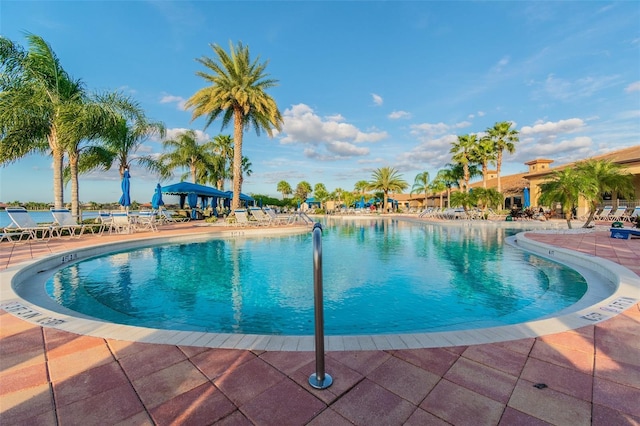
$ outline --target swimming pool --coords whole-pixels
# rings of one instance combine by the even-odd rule
[[[584,278],[573,270],[551,261],[515,249],[505,249],[503,240],[517,230],[482,227],[454,227],[413,223],[391,219],[371,219],[355,221],[327,220],[323,233],[325,328],[327,335],[355,335],[460,330],[520,323],[548,316],[578,301],[588,288]],[[277,237],[219,238],[197,243],[182,243],[147,247],[110,254],[76,263],[56,272],[46,283],[47,291],[57,302],[76,311],[116,323],[177,330],[283,335],[313,335],[313,283],[311,233]]]

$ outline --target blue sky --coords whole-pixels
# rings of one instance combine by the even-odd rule
[[[482,132],[498,121],[513,121],[521,136],[514,155],[506,156],[502,175],[526,171],[525,161],[548,157],[557,165],[640,143],[640,2],[375,2],[353,1],[260,2],[184,1],[1,1],[0,6],[0,35],[26,46],[25,32],[41,35],[52,47],[71,77],[82,79],[90,91],[120,91],[137,99],[151,119],[165,122],[171,136],[185,129],[197,129],[203,141],[220,134],[232,134],[232,126],[222,130],[219,120],[204,130],[204,119],[192,121],[191,112],[183,109],[183,102],[207,84],[195,72],[204,70],[194,58],[214,55],[210,43],[225,47],[242,40],[253,55],[269,61],[267,71],[280,85],[270,90],[284,117],[283,131],[273,138],[250,131],[245,134],[243,153],[251,160],[253,174],[244,181],[243,192],[276,195],[277,182],[285,179],[294,189],[298,182],[324,183],[329,191],[339,188],[352,190],[356,181],[369,180],[374,169],[387,166],[395,167],[411,185],[418,173],[426,170],[433,176],[450,161],[449,147],[458,135]],[[51,162],[49,157],[32,156],[0,169],[0,202],[53,200]],[[119,175],[116,170],[80,176],[80,201],[116,202],[120,196]],[[149,202],[158,178],[134,165],[132,173],[132,197],[140,202]],[[158,140],[148,140],[138,154],[159,154],[163,148]],[[176,171],[175,178],[162,184],[178,182],[181,171]],[[66,188],[65,201],[70,201],[70,187]]]

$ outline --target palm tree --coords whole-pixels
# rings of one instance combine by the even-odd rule
[[[389,167],[383,167],[375,170],[372,175],[372,179],[369,183],[368,188],[371,190],[379,190],[384,193],[383,204],[383,212],[386,212],[388,197],[389,192],[400,192],[404,190],[409,186],[396,169]]]
[[[53,159],[53,180],[54,206],[61,209],[64,203],[63,190],[63,163],[65,150],[62,129],[66,121],[75,119],[74,115],[84,102],[87,96],[82,81],[73,79],[62,67],[50,45],[37,35],[27,34],[29,51],[25,52],[22,47],[3,37],[0,37],[0,65],[2,66],[0,84],[0,132],[2,139],[0,149],[0,161],[4,164],[16,161],[31,152],[50,152]]]
[[[79,216],[79,174],[101,167],[108,170],[115,158],[120,158],[120,177],[123,177],[125,168],[129,167],[128,154],[136,151],[148,132],[155,133],[155,126],[153,132],[146,128],[136,128],[134,132],[142,131],[142,134],[129,134],[128,120],[124,116],[133,117],[137,123],[147,123],[142,110],[135,102],[119,93],[114,93],[89,99],[76,105],[73,114],[73,118],[62,122],[59,133],[69,160],[69,166],[64,171],[64,182],[71,180],[72,203],[71,210],[74,215]],[[157,162],[149,157],[148,168],[158,170]],[[89,143],[98,139],[104,141],[105,147]],[[160,124],[159,132],[163,133],[164,127]],[[145,163],[144,157],[140,162]]]
[[[232,209],[239,208],[242,185],[242,158],[243,134],[245,129],[253,126],[258,136],[263,129],[272,138],[272,126],[280,132],[283,121],[279,110],[273,98],[267,94],[265,90],[275,86],[277,81],[269,78],[265,71],[267,63],[259,63],[259,59],[251,60],[248,47],[239,42],[235,48],[230,42],[230,55],[219,46],[214,44],[210,46],[217,56],[215,60],[204,56],[196,60],[212,72],[200,71],[196,73],[211,85],[196,92],[186,103],[186,108],[193,108],[192,120],[206,115],[205,129],[217,118],[222,116],[222,128],[226,127],[233,119],[234,131],[233,192]]]
[[[425,204],[426,204],[429,188],[430,190],[429,181],[429,175],[428,171],[423,171],[425,172],[420,173],[415,177],[414,182],[410,194],[418,193],[423,192],[425,197]]]
[[[446,188],[447,196],[447,208],[451,207],[450,203],[451,197],[451,191],[454,186],[460,186],[460,176],[458,172],[459,168],[456,169],[454,165],[450,164],[447,164],[447,168],[438,171],[436,178],[436,181],[442,184]]]
[[[354,191],[358,192],[361,194],[365,194],[368,189],[369,185],[369,182],[365,180],[360,180],[355,183],[354,187]]]
[[[457,191],[451,194],[451,206],[456,207],[463,207],[466,213],[469,209],[469,207],[475,203],[475,198],[472,193],[460,191]]]
[[[503,151],[506,151],[511,154],[515,152],[515,145],[519,140],[518,131],[514,129],[511,129],[512,123],[508,122],[496,122],[492,128],[487,129],[487,133],[493,142],[496,155],[497,179],[497,188],[498,192],[501,192],[501,180],[500,175],[503,157]]]
[[[224,180],[232,176],[232,167],[234,155],[234,146],[232,137],[229,135],[216,135],[213,140],[215,145],[214,152],[219,156],[222,163],[222,169],[224,172],[216,184],[218,190],[224,191]]]
[[[308,195],[308,194],[312,192],[312,188],[310,184],[306,181],[302,181],[296,185],[295,197],[301,202],[303,202],[307,199]]]
[[[475,146],[472,152],[472,155],[475,161],[479,163],[481,167],[483,179],[483,188],[487,188],[488,172],[488,168],[489,164],[494,162],[497,158],[497,154],[494,148],[494,144],[490,137],[486,136],[481,138],[479,142]]]
[[[540,204],[552,206],[555,203],[561,203],[563,212],[569,229],[571,229],[572,210],[578,203],[579,197],[588,194],[593,194],[597,189],[595,182],[581,172],[574,168],[569,167],[562,170],[558,170],[553,173],[548,180],[540,185],[541,195],[539,199]]]
[[[618,193],[627,199],[634,198],[633,175],[627,172],[619,165],[606,160],[597,160],[591,159],[576,164],[576,169],[582,174],[584,178],[592,181],[592,185],[593,192],[582,194],[590,205],[590,213],[586,222],[583,227],[588,227],[592,221],[597,210],[598,204],[603,203],[603,194],[609,192],[614,192]]]
[[[453,161],[461,165],[463,169],[463,174],[462,178],[464,183],[461,188],[463,192],[467,193],[469,188],[470,174],[469,168],[475,161],[474,153],[475,153],[477,149],[476,147],[478,143],[476,135],[472,134],[473,135],[466,135],[458,136],[458,141],[453,143],[449,153],[454,154],[452,158]]]
[[[174,150],[164,153],[161,157],[161,161],[167,169],[172,170],[176,168],[188,168],[193,183],[198,183],[199,179],[204,175],[203,170],[212,169],[216,170],[216,159],[213,153],[214,149],[214,142],[210,141],[203,144],[197,142],[196,134],[194,130],[188,130],[178,135],[175,139],[169,139],[162,142],[165,149],[170,148]]]
[[[283,200],[287,198],[287,196],[292,194],[292,189],[289,183],[283,180],[277,183],[277,191],[281,193],[282,194],[282,198]]]
[[[443,208],[443,193],[449,189],[446,182],[442,176],[442,170],[437,173],[437,174],[434,180],[429,184],[429,189],[432,193],[439,194],[440,202],[439,208]],[[426,208],[426,202],[425,205]]]
[[[473,198],[476,205],[480,206],[483,213],[485,212],[487,207],[497,207],[501,206],[504,198],[495,188],[474,188],[472,192]],[[482,216],[486,218],[486,214]]]

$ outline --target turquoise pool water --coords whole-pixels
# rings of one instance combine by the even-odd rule
[[[352,221],[330,220],[323,225],[323,259],[325,331],[327,335],[351,335],[455,330],[521,323],[552,314],[578,301],[588,288],[584,278],[575,271],[564,266],[504,245],[504,238],[521,230],[417,224],[391,218]],[[314,331],[312,234],[277,237],[211,239],[205,242],[155,246],[110,254],[76,263],[56,272],[46,285],[48,294],[60,304],[81,313],[116,323],[166,329],[234,333],[291,335],[311,335]]]

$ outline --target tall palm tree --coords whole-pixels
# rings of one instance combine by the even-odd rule
[[[496,154],[497,186],[498,192],[501,192],[501,178],[500,176],[503,158],[503,151],[513,154],[515,151],[515,145],[519,140],[518,131],[514,129],[511,129],[512,123],[508,122],[496,122],[492,128],[487,129],[487,133],[493,142]]]
[[[287,196],[292,194],[292,189],[289,183],[283,180],[277,183],[277,191],[281,193],[282,195],[283,200],[287,198]]]
[[[203,174],[203,169],[215,169],[216,165],[215,155],[213,154],[214,148],[214,142],[210,141],[203,144],[198,144],[195,130],[189,130],[179,134],[176,138],[163,141],[163,148],[173,149],[161,155],[161,160],[165,167],[170,170],[187,167],[193,183],[198,183]]]
[[[493,142],[489,136],[485,136],[481,138],[472,151],[472,155],[476,162],[478,162],[481,166],[482,173],[483,179],[483,189],[487,187],[488,174],[488,170],[489,164],[495,162],[497,158],[497,154],[494,148]]]
[[[410,194],[419,193],[421,192],[424,193],[425,199],[425,203],[426,203],[430,187],[429,184],[429,179],[430,179],[428,171],[425,171],[420,173],[415,177],[413,186],[412,186]]]
[[[383,200],[383,212],[386,212],[389,192],[400,192],[404,190],[409,186],[396,169],[389,167],[383,167],[375,170],[372,175],[372,179],[369,183],[368,188],[371,190],[378,190],[382,191],[384,195]]]
[[[214,60],[204,56],[196,60],[211,72],[200,71],[196,73],[211,85],[196,92],[186,103],[186,108],[193,108],[192,120],[206,115],[205,129],[217,118],[222,116],[222,128],[226,127],[233,119],[234,131],[233,192],[232,208],[239,208],[242,185],[242,162],[243,134],[245,129],[253,126],[258,136],[263,129],[272,138],[272,128],[280,131],[283,122],[281,114],[274,99],[266,93],[266,89],[276,86],[277,81],[269,78],[265,71],[267,62],[259,63],[259,57],[255,60],[251,60],[248,47],[239,42],[235,47],[230,42],[230,53],[225,52],[219,45],[210,45],[217,56]]]
[[[75,113],[87,96],[82,81],[73,79],[62,67],[50,45],[37,35],[27,33],[29,48],[28,52],[18,45],[4,37],[0,37],[0,63],[1,67],[0,90],[0,134],[2,138],[0,149],[0,160],[3,164],[16,161],[31,152],[51,153],[53,160],[53,180],[54,206],[61,209],[64,203],[63,190],[63,164],[65,148],[63,142],[62,127],[65,121],[73,119]]]
[[[598,205],[603,202],[603,194],[609,192],[615,192],[621,195],[626,199],[630,199],[634,197],[633,175],[627,172],[619,165],[606,160],[596,160],[592,159],[577,163],[575,167],[584,178],[592,181],[592,192],[582,194],[590,206],[590,213],[588,218],[583,227],[588,227],[592,221],[596,212]]]
[[[595,182],[576,169],[569,167],[562,170],[555,171],[545,182],[540,185],[541,194],[539,200],[540,204],[549,206],[555,203],[561,203],[563,212],[569,229],[571,229],[572,210],[578,203],[579,197],[588,194],[593,194],[597,189]]]
[[[71,180],[72,204],[71,209],[74,215],[79,216],[79,174],[101,167],[109,170],[114,159],[123,153],[110,148],[109,141],[113,142],[114,134],[129,131],[126,117],[134,117],[137,121],[144,120],[144,114],[141,108],[135,102],[121,94],[116,92],[102,96],[102,95],[89,98],[69,109],[73,116],[62,122],[59,133],[69,160],[69,165],[64,172],[64,181]],[[129,150],[124,152],[125,158],[121,157],[120,176],[123,177],[125,168],[129,166],[126,156],[131,151],[135,152],[142,141],[138,140],[130,141],[125,134],[120,151]],[[96,140],[104,141],[105,146],[97,145]]]
[[[463,174],[462,178],[464,183],[461,188],[463,192],[467,193],[469,188],[470,174],[469,167],[475,162],[475,158],[474,154],[477,149],[478,140],[475,134],[467,135],[458,136],[458,141],[453,143],[450,151],[453,155],[452,160],[462,166],[463,170]]]

